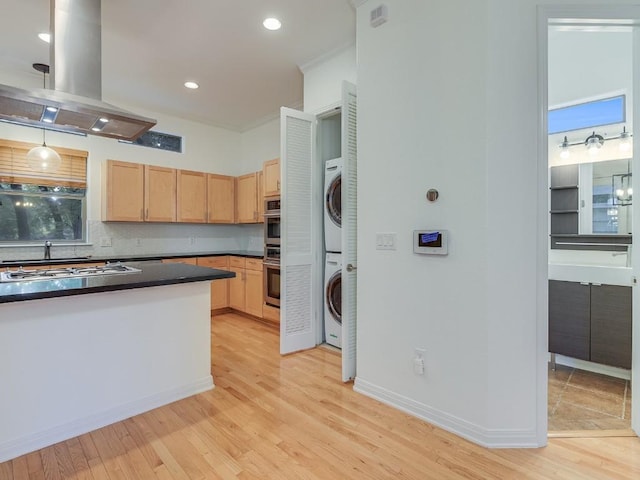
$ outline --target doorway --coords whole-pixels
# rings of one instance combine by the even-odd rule
[[[623,8],[603,14],[601,9],[594,7],[591,17],[587,8],[540,8],[544,18],[545,54],[543,87],[544,166],[550,188],[543,193],[548,199],[546,241],[549,247],[547,261],[548,309],[546,318],[551,355],[547,378],[548,382],[547,423],[550,437],[554,431],[571,432],[581,435],[629,434],[631,428],[637,431],[638,421],[629,419],[630,410],[638,411],[637,382],[631,382],[638,354],[631,354],[631,325],[637,315],[637,294],[633,288],[637,261],[631,257],[630,236],[639,214],[632,212],[632,201],[623,206],[616,202],[616,177],[603,181],[605,162],[622,160],[629,170],[619,174],[630,180],[636,163],[632,148],[624,152],[617,146],[636,131],[633,120],[637,108],[633,90],[638,37],[635,19],[640,16],[637,8]],[[598,357],[599,345],[598,322],[604,318],[605,331],[610,320],[617,321],[620,312],[607,306],[593,320],[592,309],[596,313],[603,297],[600,287],[611,283],[617,287],[625,287],[629,306],[628,317],[629,365]],[[623,118],[557,127],[552,111],[622,95]],[[583,308],[587,317],[585,330],[577,332],[571,321],[560,327],[554,323],[553,305],[568,300],[579,302],[568,309],[577,320],[576,308]],[[567,182],[566,172],[552,172],[553,167],[575,165],[564,170],[575,170],[576,182]],[[598,144],[596,153],[588,150],[590,135]],[[611,270],[615,276],[599,279],[593,275]],[[627,244],[610,247],[624,236],[630,237]],[[610,194],[602,205],[594,206],[606,191]],[[600,228],[610,229],[600,235]]]

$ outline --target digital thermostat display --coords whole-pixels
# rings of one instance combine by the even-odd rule
[[[414,253],[433,255],[448,255],[448,232],[445,230],[416,230],[414,233],[414,248],[413,246]]]

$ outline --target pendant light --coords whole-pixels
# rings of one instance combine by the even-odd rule
[[[29,166],[32,170],[39,172],[54,172],[58,170],[62,162],[60,155],[54,150],[46,145],[45,134],[45,129],[42,127],[43,141],[42,145],[32,148],[27,154],[26,159]],[[32,67],[43,74],[43,88],[46,88],[46,74],[49,73],[49,66],[45,64],[37,63]],[[55,117],[57,110],[55,107],[47,107],[44,116]]]

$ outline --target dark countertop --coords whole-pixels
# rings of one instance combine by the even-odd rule
[[[30,266],[62,264],[79,264],[83,263],[120,262],[157,261],[164,259],[224,256],[228,255],[252,258],[264,258],[264,251],[227,251],[213,252],[209,251],[207,252],[196,252],[173,254],[147,254],[111,256],[68,257],[64,258],[55,258],[55,251],[52,259],[48,260],[41,259],[23,260],[10,260],[0,261],[0,269],[5,267],[12,268],[22,266],[26,267]]]
[[[33,280],[29,281],[0,283],[0,303],[5,303],[38,299],[78,295],[139,288],[214,280],[235,277],[233,272],[179,263],[170,263],[166,264],[158,263],[132,262],[126,264],[143,270],[141,272],[122,274],[95,276],[49,280]]]

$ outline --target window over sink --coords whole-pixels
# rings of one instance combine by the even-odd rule
[[[39,172],[32,169],[26,161],[26,154],[33,145],[20,142],[0,140],[0,244],[39,244],[46,240],[61,242],[86,242],[86,166],[87,152],[55,147],[62,159],[62,165],[54,172]]]

